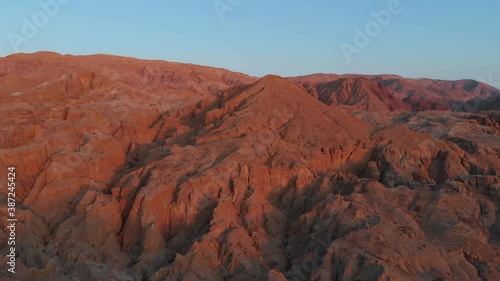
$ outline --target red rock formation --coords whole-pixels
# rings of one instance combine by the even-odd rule
[[[347,105],[358,109],[375,111],[384,110],[409,110],[414,111],[437,110],[467,111],[484,110],[485,106],[481,106],[483,100],[494,99],[500,97],[500,90],[485,84],[472,80],[449,81],[425,79],[408,79],[393,75],[340,75],[317,74],[313,75],[288,78],[302,86],[312,94],[328,104]]]
[[[257,79],[240,74],[206,67],[105,56],[75,57],[41,53],[0,58],[0,71],[9,73],[0,83],[6,83],[5,102],[1,106],[0,171],[11,165],[17,168],[18,230],[18,273],[11,275],[2,271],[1,280],[315,280],[498,280],[500,276],[500,203],[499,114],[493,111],[468,113],[434,111],[404,112],[405,104],[378,78],[343,78],[333,82],[327,74],[308,85],[276,76]],[[0,249],[6,248],[7,234],[3,219],[0,234]],[[0,213],[6,216],[5,189],[0,191]],[[466,83],[454,86],[478,94]],[[318,90],[317,96],[303,88]]]
[[[390,94],[386,87],[379,82],[370,81],[368,78],[342,78],[332,82],[324,83],[316,85],[319,100],[328,105],[344,105],[349,107],[349,109],[356,109],[370,111],[392,111],[409,109],[409,105],[400,101]]]

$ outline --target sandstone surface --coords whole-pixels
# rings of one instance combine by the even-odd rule
[[[18,54],[0,59],[0,131],[0,172],[16,166],[17,232],[17,274],[1,271],[0,280],[151,280],[312,280],[500,280],[500,113],[498,108],[453,110],[452,103],[495,98],[499,90],[474,81],[411,80],[395,76],[317,75],[287,78],[271,75],[259,78],[210,67],[109,56],[64,56],[53,53]],[[7,244],[6,220],[0,220],[0,263],[5,265]],[[7,212],[6,188],[0,191],[0,214],[5,219]],[[0,185],[7,186],[5,176],[0,176]]]

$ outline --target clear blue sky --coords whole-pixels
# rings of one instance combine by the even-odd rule
[[[60,0],[68,4],[60,4],[58,12],[30,38],[17,45],[20,52],[33,52],[44,50],[75,54],[105,53],[151,59],[158,59],[223,67],[257,76],[273,73],[285,76],[323,72],[328,73],[391,73],[409,77],[424,77],[452,79],[487,77],[492,74],[494,81],[500,81],[500,0],[400,0],[402,11],[398,14],[393,14],[390,23],[381,29],[368,45],[352,56],[352,61],[348,63],[339,46],[343,41],[354,46],[355,26],[363,29],[373,18],[370,12],[385,9],[391,0],[352,1],[346,0],[243,0],[230,11],[224,12],[222,21],[215,8],[213,0],[164,0],[134,1]],[[15,52],[11,43],[13,34],[23,36],[23,17],[34,23],[33,17],[37,15],[43,24],[43,10],[38,3],[58,0],[22,1],[16,0],[5,0],[0,2],[0,56],[4,56]],[[219,0],[226,4],[232,0]]]

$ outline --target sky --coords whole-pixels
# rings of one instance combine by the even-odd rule
[[[65,54],[87,54],[104,53],[148,59],[157,59],[221,67],[257,76],[272,74],[291,76],[315,73],[330,73],[395,74],[411,78],[424,77],[456,80],[467,78],[498,84],[500,77],[500,2],[496,0],[292,0],[147,0],[143,1],[51,0],[1,0],[0,5],[0,57],[19,52],[53,51]]]

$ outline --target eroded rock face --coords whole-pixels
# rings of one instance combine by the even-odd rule
[[[349,109],[359,109],[367,111],[411,111],[442,110],[462,112],[468,112],[480,110],[499,110],[498,99],[500,95],[500,90],[478,81],[470,80],[451,81],[426,79],[409,79],[394,75],[362,75],[348,74],[344,75],[314,74],[306,76],[293,77],[289,79],[304,88],[312,95],[327,104],[343,105]]]
[[[0,69],[7,69],[12,77],[0,78],[16,96],[1,92],[7,99],[0,109],[3,136],[0,140],[0,169],[15,165],[17,170],[18,228],[18,266],[16,275],[2,274],[4,280],[319,280],[500,280],[500,229],[499,126],[496,112],[459,113],[430,111],[411,113],[377,106],[367,108],[327,105],[295,83],[277,76],[267,76],[259,80],[222,70],[188,65],[139,61],[114,57],[93,57],[77,58],[44,53],[36,55],[20,55],[0,60]],[[6,228],[3,224],[0,233],[0,248],[6,248]],[[77,65],[78,71],[67,73],[70,65]],[[0,210],[5,217],[7,207],[3,202]],[[110,67],[110,63],[123,65],[117,69]],[[5,190],[1,190],[0,197],[5,202]],[[456,86],[469,89],[473,84]],[[386,98],[396,95],[387,90]],[[45,71],[51,64],[55,71]]]

